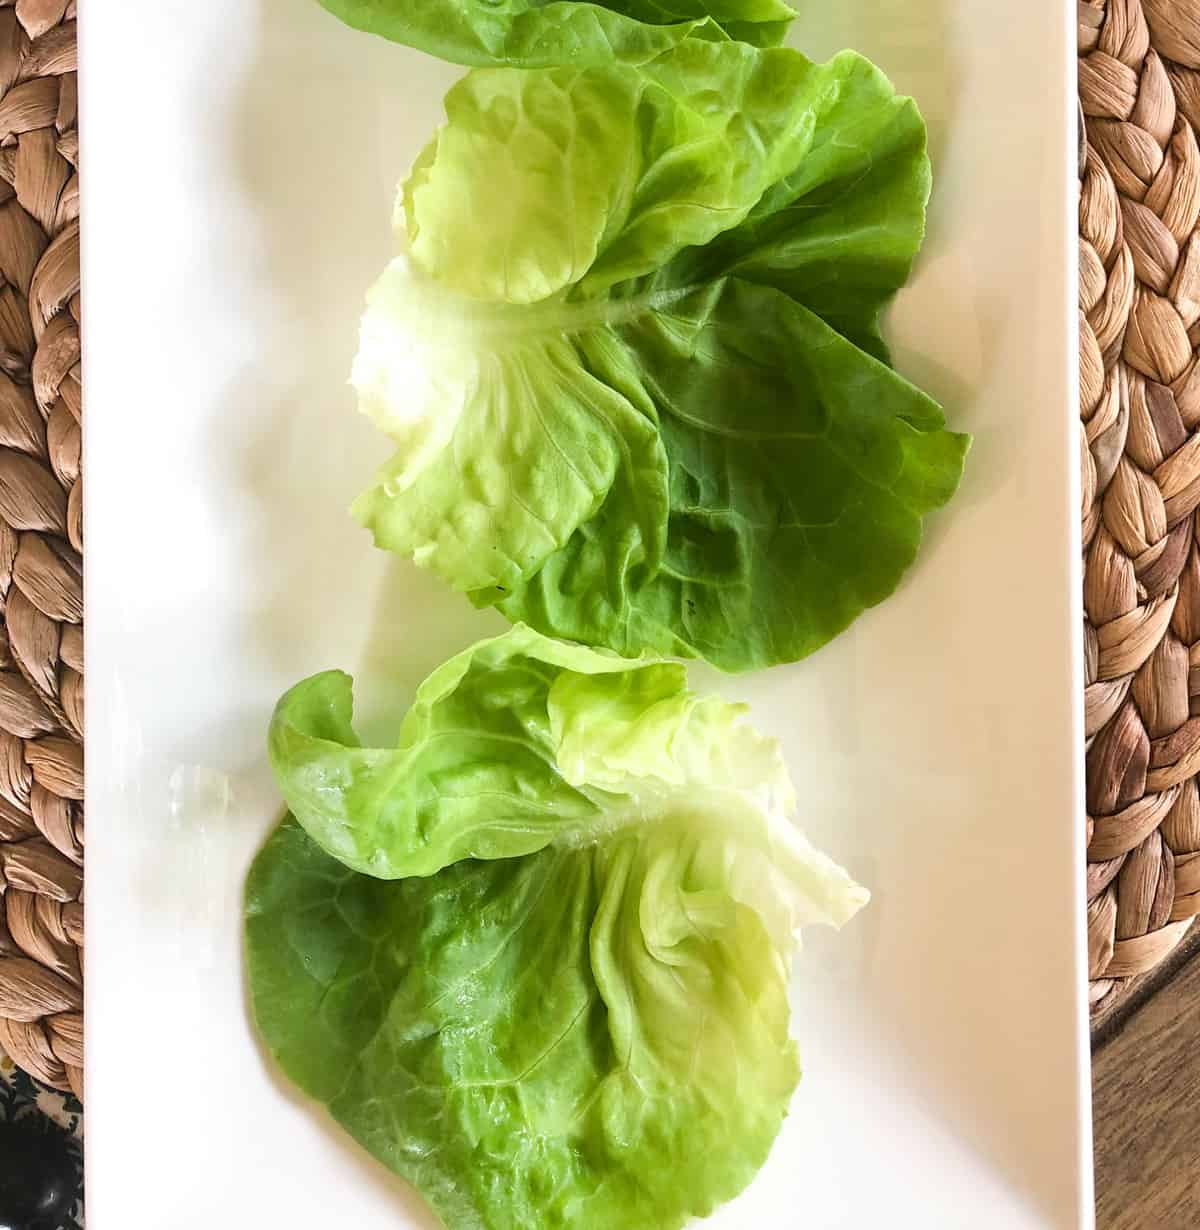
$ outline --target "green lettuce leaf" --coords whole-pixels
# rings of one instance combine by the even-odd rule
[[[423,682],[401,723],[395,748],[363,748],[352,726],[352,680],[340,671],[324,671],[297,684],[280,699],[267,738],[272,769],[289,809],[318,844],[352,869],[385,879],[428,875],[464,858],[508,858],[534,852],[554,842],[586,839],[599,825],[616,826],[657,811],[673,792],[693,786],[750,794],[766,815],[785,816],[795,801],[776,742],[760,735],[746,722],[746,707],[690,692],[681,663],[625,660],[610,653],[552,640],[519,625],[501,636],[478,643],[447,661]],[[778,825],[781,852],[795,849],[796,836],[790,825]]]
[[[763,47],[781,42],[795,13],[783,0],[607,0],[603,3],[561,0],[547,4],[538,0],[319,0],[324,8],[352,27],[417,48],[451,62],[474,66],[538,67],[565,64],[608,63],[615,59],[637,64],[688,37],[730,37]]]
[[[288,818],[258,855],[247,881],[245,930],[251,1001],[259,1032],[288,1077],[318,1101],[370,1152],[417,1187],[451,1230],[525,1230],[537,1226],[577,1226],[595,1230],[672,1230],[742,1191],[766,1158],[800,1075],[786,995],[797,926],[807,923],[843,924],[866,900],[866,892],[806,841],[788,818],[794,797],[776,746],[746,724],[744,707],[688,692],[679,664],[627,661],[516,629],[454,658],[430,676],[404,720],[397,750],[360,749],[350,726],[350,680],[333,671],[306,681],[284,697],[271,732],[272,761],[299,820]]]
[[[921,116],[870,63],[849,52],[818,66],[794,52],[691,39],[642,64],[472,72],[446,96],[447,123],[415,165],[396,214],[403,249],[370,294],[353,375],[362,407],[399,447],[353,510],[382,547],[413,558],[471,597],[543,632],[635,654],[700,656],[729,671],[794,660],[812,652],[893,590],[920,547],[923,518],[948,500],[959,480],[968,440],[945,430],[941,408],[891,369],[878,326],[880,311],[906,278],[923,232],[929,173]]]

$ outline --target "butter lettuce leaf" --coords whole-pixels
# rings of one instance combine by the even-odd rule
[[[280,698],[267,737],[271,767],[288,808],[319,845],[354,870],[385,879],[429,875],[463,858],[507,858],[530,853],[556,842],[586,841],[600,828],[629,824],[662,810],[663,800],[687,788],[745,793],[769,817],[786,817],[795,801],[777,743],[753,730],[745,706],[691,692],[682,663],[623,659],[613,654],[548,638],[519,625],[501,636],[479,642],[444,663],[422,683],[400,723],[395,747],[363,747],[354,729],[352,679],[341,671],[325,671],[298,683]],[[796,848],[793,827],[780,821],[771,830],[783,857]]]
[[[323,7],[348,25],[462,65],[536,67],[560,64],[608,63],[614,59],[638,63],[688,37],[728,37],[763,46],[781,43],[795,12],[784,0],[608,0],[604,3],[563,0],[547,3],[536,0],[319,0]]]
[[[907,277],[922,237],[930,177],[922,119],[870,63],[848,52],[821,66],[792,51],[692,39],[642,63],[471,72],[446,98],[447,122],[418,161],[401,194],[396,222],[401,250],[370,294],[353,376],[363,411],[397,442],[397,453],[353,508],[381,547],[412,557],[464,593],[542,631],[621,652],[700,657],[730,671],[805,657],[893,591],[920,547],[924,517],[948,501],[960,478],[968,440],[947,431],[940,406],[893,371],[879,329],[880,312]]]
[[[285,1073],[369,1151],[420,1190],[450,1230],[526,1230],[534,1226],[586,1226],[590,1230],[674,1230],[743,1190],[767,1158],[801,1073],[789,1027],[788,980],[798,926],[845,923],[868,897],[842,869],[810,845],[790,818],[794,795],[775,743],[749,726],[744,707],[690,692],[679,663],[632,662],[516,629],[448,661],[421,687],[393,749],[361,749],[352,731],[349,677],[329,672],[302,683],[282,700],[271,734],[272,761],[295,811],[260,851],[246,883],[245,932],[251,1003],[258,1030]]]

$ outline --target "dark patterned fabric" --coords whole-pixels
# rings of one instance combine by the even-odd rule
[[[71,1093],[63,1093],[44,1086],[16,1067],[8,1057],[0,1053],[0,1123],[19,1123],[33,1133],[44,1133],[56,1135],[55,1148],[62,1147],[74,1172],[76,1193],[74,1207],[70,1214],[55,1224],[44,1223],[44,1230],[81,1230],[84,1224],[83,1207],[83,1118],[81,1105]]]

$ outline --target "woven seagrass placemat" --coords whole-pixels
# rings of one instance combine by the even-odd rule
[[[1200,145],[1200,0],[1080,0],[1080,96],[1086,127],[1080,190],[1081,424],[1083,441],[1087,713],[1089,960],[1096,1019],[1102,1026],[1147,987],[1184,939],[1200,906],[1200,553],[1194,528],[1200,499]],[[74,0],[0,0],[0,610],[0,1048],[45,1084],[82,1091],[82,615],[77,127]]]
[[[1097,1025],[1136,993],[1137,986],[1181,944],[1200,905],[1200,546],[1194,529],[1200,497],[1200,238],[1196,237],[1200,210],[1200,0],[1087,0],[1079,5],[1079,90],[1086,131],[1080,198],[1081,395],[1085,588],[1089,974]]]
[[[79,257],[75,0],[0,0],[0,612],[0,947],[0,1047],[22,1068],[48,1085],[82,1094],[82,1019],[83,707]]]

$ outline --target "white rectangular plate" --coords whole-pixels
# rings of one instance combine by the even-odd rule
[[[502,625],[406,564],[377,553],[343,510],[386,450],[345,387],[363,292],[387,259],[393,187],[439,120],[442,93],[460,70],[342,28],[309,0],[99,0],[82,7],[87,433],[87,1113],[89,1230],[209,1230],[212,1226],[388,1230],[434,1224],[418,1199],[286,1088],[259,1051],[246,1018],[239,937],[242,875],[278,810],[263,751],[267,715],[284,687],[321,667],[355,667],[374,692],[402,698],[443,657]],[[937,177],[928,245],[890,320],[898,367],[945,401],[952,424],[976,435],[964,486],[899,593],[809,662],[715,684],[754,703],[757,721],[784,740],[808,831],[874,890],[874,904],[840,936],[816,935],[798,964],[796,1025],[807,1073],[770,1162],[750,1190],[711,1221],[718,1228],[1078,1230],[1092,1222],[1083,986],[1079,635],[1074,333],[1073,8],[1064,0],[1013,0],[1000,19],[991,0],[805,0],[796,42],[818,58],[850,44],[876,59],[927,113]]]

